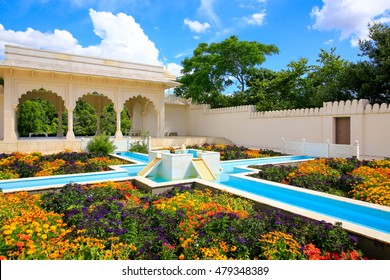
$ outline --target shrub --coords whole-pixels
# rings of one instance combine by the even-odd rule
[[[112,141],[109,140],[109,136],[104,133],[99,135],[95,135],[92,140],[88,143],[87,148],[89,152],[97,153],[103,156],[106,156],[114,151],[116,148]]]
[[[144,141],[138,141],[131,143],[131,145],[129,151],[132,152],[136,152],[141,153],[148,154],[148,146],[146,142]]]

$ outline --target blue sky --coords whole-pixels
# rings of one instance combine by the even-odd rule
[[[186,56],[190,56],[199,43],[219,42],[232,35],[237,35],[240,40],[257,41],[264,44],[274,44],[281,50],[278,55],[269,56],[262,66],[274,70],[285,69],[287,64],[302,57],[308,58],[310,63],[315,65],[320,49],[330,50],[333,46],[342,58],[355,62],[361,59],[358,55],[357,39],[367,37],[367,24],[373,20],[390,24],[390,0],[239,0],[61,0],[0,0],[0,59],[4,59],[4,44],[11,44],[55,51],[145,63],[163,65],[176,75],[180,72],[180,63]]]

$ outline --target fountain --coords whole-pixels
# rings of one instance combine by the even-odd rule
[[[139,176],[148,177],[156,177],[171,181],[176,180],[180,180],[192,178],[201,178],[207,180],[215,180],[221,171],[220,166],[220,153],[216,152],[197,150],[191,149],[187,150],[183,143],[181,148],[172,153],[168,150],[158,150],[149,152],[148,165],[138,173]]]

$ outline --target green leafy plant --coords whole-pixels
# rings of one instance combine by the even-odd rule
[[[129,149],[130,152],[136,152],[141,153],[148,154],[148,144],[146,139],[149,137],[149,132],[145,132],[144,130],[141,134],[141,139],[140,141],[136,141],[132,143]]]
[[[135,152],[147,154],[148,152],[148,147],[146,142],[142,141],[138,141],[131,143],[131,145],[129,151],[131,152]]]
[[[106,156],[111,153],[116,149],[116,147],[113,142],[114,141],[110,141],[109,136],[104,133],[103,133],[99,135],[95,135],[92,140],[88,143],[87,148],[88,151]]]

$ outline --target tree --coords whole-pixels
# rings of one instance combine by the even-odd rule
[[[267,45],[252,41],[239,41],[236,36],[232,36],[219,43],[212,43],[209,45],[205,43],[201,43],[194,51],[192,57],[186,58],[182,61],[183,70],[182,71],[183,76],[177,79],[183,85],[175,89],[175,94],[180,97],[191,98],[196,102],[209,104],[213,107],[220,107],[226,105],[227,100],[223,93],[228,87],[235,84],[241,93],[245,92],[249,81],[252,76],[260,71],[258,67],[265,61],[265,56],[278,53],[278,48],[273,45]]]
[[[27,136],[31,133],[40,134],[45,133],[52,134],[56,133],[57,125],[57,114],[56,116],[54,105],[50,102],[46,100],[36,99],[32,100],[27,100],[21,104],[17,114],[18,131],[20,136]]]
[[[348,87],[348,84],[345,79],[346,70],[352,63],[342,59],[340,55],[335,55],[336,48],[331,48],[330,52],[321,49],[318,60],[317,58],[318,65],[313,66],[307,78],[308,79],[307,96],[308,100],[307,107],[318,107],[322,106],[323,102],[345,100],[352,99],[354,94]]]
[[[101,118],[101,130],[107,134],[112,135],[116,134],[116,113],[114,109],[113,103],[109,104],[103,108],[103,110]],[[121,115],[121,130],[122,134],[124,134],[129,131],[129,130],[131,126],[130,115],[126,107],[122,110]]]
[[[261,111],[290,109],[297,108],[302,108],[307,106],[307,81],[306,77],[311,67],[307,65],[308,59],[302,58],[297,61],[290,62],[287,69],[276,72],[269,70],[262,70],[259,75],[254,76],[250,82],[250,87],[247,94],[251,97],[252,104],[256,104],[257,110]]]
[[[81,100],[76,101],[76,106],[74,110],[74,131],[75,135],[94,135],[96,131],[96,115],[93,106],[86,102]]]
[[[384,24],[376,23],[369,25],[369,40],[359,40],[359,47],[362,53],[361,56],[367,58],[367,61],[362,61],[352,65],[347,70],[347,78],[349,82],[349,87],[356,93],[356,97],[368,99],[372,103],[390,103],[390,27]]]

